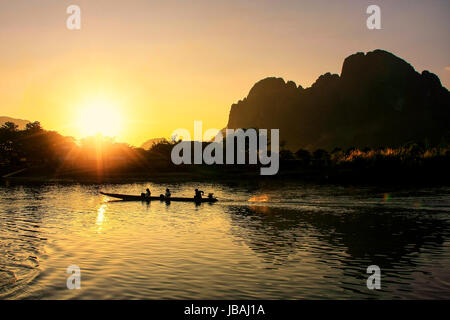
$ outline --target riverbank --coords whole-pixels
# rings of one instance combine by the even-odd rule
[[[39,168],[24,170],[15,175],[2,178],[3,183],[25,184],[36,183],[65,183],[100,184],[111,183],[115,184],[130,183],[155,182],[166,183],[199,182],[212,183],[216,182],[235,183],[250,181],[272,182],[294,181],[311,183],[344,185],[349,184],[374,185],[450,185],[450,170],[437,167],[431,167],[415,169],[401,167],[393,168],[298,168],[282,165],[278,174],[271,176],[263,176],[259,174],[259,168],[255,166],[230,167],[210,166],[192,166],[188,168],[180,168],[175,171],[161,170],[142,170],[136,171],[99,173],[91,170],[72,172],[60,172]]]

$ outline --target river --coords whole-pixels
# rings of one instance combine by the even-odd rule
[[[0,298],[5,299],[351,299],[450,299],[450,187],[407,188],[316,185],[297,183],[248,183],[193,184],[132,184],[86,185],[79,184],[15,185],[0,187]],[[166,187],[170,188],[173,196],[193,196],[193,190],[199,186],[206,192],[214,192],[220,201],[214,204],[170,203],[156,201],[149,203],[116,201],[99,194],[99,190],[118,193],[139,194],[149,187],[153,194],[163,193]],[[366,284],[367,266],[380,266],[381,290],[369,290]],[[75,265],[81,269],[80,289],[69,290],[66,283],[69,276],[67,268]]]

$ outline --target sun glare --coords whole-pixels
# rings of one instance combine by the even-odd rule
[[[78,118],[78,129],[83,137],[99,134],[111,137],[115,137],[119,134],[121,125],[121,116],[116,106],[112,103],[104,101],[96,101],[90,103],[80,110]]]

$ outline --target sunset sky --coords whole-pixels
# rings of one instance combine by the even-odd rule
[[[167,137],[177,128],[193,129],[193,120],[203,120],[204,128],[222,128],[226,125],[231,104],[245,97],[254,83],[268,76],[278,76],[306,87],[311,85],[320,75],[327,72],[340,73],[344,58],[358,51],[370,51],[378,48],[390,51],[409,62],[420,72],[425,69],[437,74],[446,88],[450,87],[450,1],[425,1],[403,0],[380,1],[278,0],[193,0],[189,1],[133,0],[0,0],[0,115],[42,122],[43,127],[78,137],[93,133],[91,129],[98,123],[101,132],[137,146],[150,138]],[[380,5],[382,12],[382,30],[368,30],[366,26],[366,7],[371,4]],[[81,30],[70,31],[66,28],[67,8],[71,3],[81,7]]]

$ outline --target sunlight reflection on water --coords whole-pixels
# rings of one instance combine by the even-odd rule
[[[450,261],[449,228],[450,190],[446,188],[406,190],[288,184],[202,184],[202,190],[215,193],[220,202],[213,204],[114,201],[98,194],[99,190],[137,195],[149,187],[155,195],[169,187],[174,195],[191,197],[197,185],[190,183],[162,185],[148,183],[95,186],[70,185],[12,186],[0,187],[0,298],[86,299],[127,298],[139,299],[176,298],[209,299],[298,298],[450,298],[448,265]],[[369,291],[365,285],[367,265],[378,264],[382,271],[382,291]],[[69,290],[65,287],[67,276],[65,272],[68,265],[79,265],[82,273],[81,290]]]

